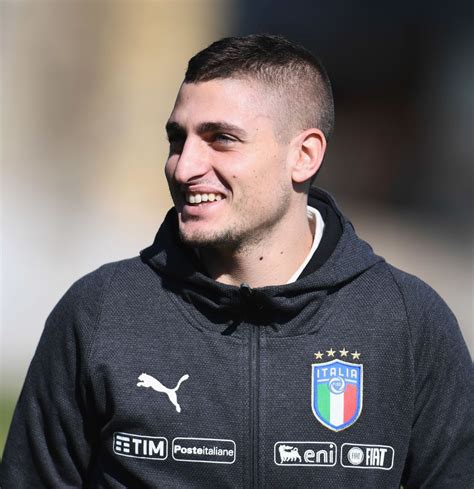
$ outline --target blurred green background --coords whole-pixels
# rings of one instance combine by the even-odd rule
[[[0,459],[3,455],[3,452],[6,438],[11,419],[13,412],[19,393],[15,391],[3,391],[0,400]]]

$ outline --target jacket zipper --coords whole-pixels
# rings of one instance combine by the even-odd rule
[[[258,428],[259,422],[258,409],[259,387],[259,365],[260,361],[259,357],[260,351],[260,332],[258,326],[249,323],[250,328],[249,333],[249,428],[249,438],[250,442],[249,449],[249,462],[250,484],[251,489],[258,487],[258,457],[259,451]],[[243,313],[248,312],[244,309],[256,307],[252,299],[253,291],[249,284],[243,283],[240,287],[242,299]]]
[[[250,472],[250,489],[258,487],[258,455],[259,451],[258,428],[259,423],[258,408],[259,386],[259,361],[260,335],[258,326],[250,325],[250,376],[250,452],[249,456]]]

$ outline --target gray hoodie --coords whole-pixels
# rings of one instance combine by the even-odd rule
[[[179,242],[175,212],[170,210],[152,245],[135,258],[103,266],[74,284],[49,316],[17,406],[4,455],[1,488],[80,487],[107,488],[249,488],[400,488],[474,488],[472,457],[474,450],[473,418],[474,390],[471,360],[453,315],[439,296],[422,281],[389,265],[355,234],[354,229],[325,191],[313,190],[308,201],[325,215],[325,235],[313,259],[296,283],[252,289],[244,283],[239,288],[218,283],[203,274],[195,253]]]

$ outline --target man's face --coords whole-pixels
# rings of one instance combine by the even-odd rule
[[[171,194],[178,214],[180,235],[183,241],[191,245],[229,249],[242,249],[269,236],[272,230],[288,214],[293,191],[291,174],[287,167],[288,144],[279,141],[275,134],[277,113],[270,96],[266,94],[262,86],[250,81],[233,79],[219,79],[206,82],[183,84],[179,92],[174,108],[167,124],[170,151],[165,170]]]

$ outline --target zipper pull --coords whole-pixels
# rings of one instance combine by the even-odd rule
[[[255,291],[251,288],[249,284],[245,283],[242,283],[239,288],[240,288],[240,292],[243,300],[243,304],[250,308],[252,310],[259,312],[264,309],[263,297],[260,293]]]
[[[241,294],[244,299],[247,299],[251,297],[253,293],[253,290],[248,283],[242,283],[239,288]]]

